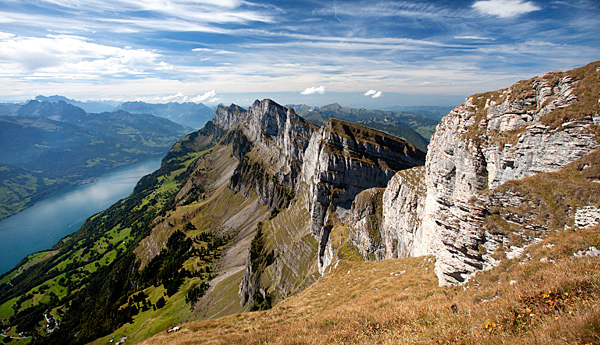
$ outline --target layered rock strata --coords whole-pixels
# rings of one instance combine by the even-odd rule
[[[330,244],[329,237],[333,222],[345,221],[354,198],[363,190],[374,187],[384,188],[397,171],[424,164],[425,153],[407,142],[387,134],[362,126],[339,120],[330,120],[323,128],[317,128],[296,115],[292,109],[286,109],[269,100],[257,102],[246,112],[237,107],[219,107],[214,121],[225,129],[240,131],[249,144],[243,156],[230,185],[234,189],[240,191],[253,191],[261,197],[261,201],[281,213],[271,221],[264,224],[263,239],[254,239],[265,245],[261,250],[262,254],[271,258],[266,261],[257,261],[249,255],[247,262],[247,269],[240,288],[241,303],[254,304],[257,291],[265,301],[270,293],[280,299],[312,282],[327,268],[335,254]],[[279,220],[287,217],[291,225]]]
[[[429,145],[425,167],[426,196],[404,196],[383,207],[382,224],[380,231],[382,243],[391,243],[371,250],[355,242],[360,251],[375,252],[377,258],[431,254],[436,256],[436,271],[441,284],[463,283],[472,273],[495,264],[495,260],[486,254],[485,248],[492,247],[501,240],[483,230],[480,223],[493,205],[474,202],[481,191],[497,187],[510,180],[524,178],[538,173],[555,171],[586,155],[599,146],[597,127],[599,123],[597,93],[600,61],[566,73],[551,73],[518,83],[507,89],[472,96],[442,119]],[[395,195],[405,187],[398,187],[397,181],[403,175],[399,174],[388,185],[385,195]],[[355,226],[355,231],[365,233],[364,229]],[[415,215],[414,220],[406,221],[409,215]]]

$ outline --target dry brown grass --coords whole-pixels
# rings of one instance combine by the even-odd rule
[[[504,260],[501,265],[489,271],[479,273],[464,286],[450,287],[439,287],[433,271],[433,258],[427,257],[398,259],[379,262],[357,262],[341,261],[332,271],[306,290],[282,302],[269,311],[233,315],[215,320],[201,321],[185,324],[177,334],[160,334],[148,340],[144,344],[445,344],[449,343],[466,344],[600,344],[600,258],[574,258],[573,253],[593,245],[600,246],[600,227],[577,231],[563,231],[527,249],[522,259]],[[540,262],[541,257],[550,258],[556,262]]]

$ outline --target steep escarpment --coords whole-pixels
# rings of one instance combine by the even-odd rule
[[[427,194],[425,183],[425,166],[420,166],[414,168],[403,170],[395,174],[384,189],[369,189],[359,194],[353,203],[348,221],[350,241],[364,259],[369,260],[373,259],[380,260],[422,255],[428,249],[414,246],[422,240],[422,221],[424,214],[425,199]]]
[[[399,187],[393,180],[388,186],[387,194],[400,196],[397,201],[384,208],[383,223],[394,229],[392,233],[385,231],[381,226],[382,242],[397,243],[398,255],[415,255],[434,254],[436,258],[436,271],[441,284],[464,282],[474,272],[497,265],[497,260],[491,255],[506,239],[483,225],[498,208],[519,207],[529,202],[515,194],[486,194],[488,190],[496,190],[510,181],[545,172],[556,171],[587,155],[599,146],[598,127],[600,123],[598,96],[600,92],[600,61],[583,67],[567,72],[550,73],[518,83],[506,89],[471,96],[460,106],[451,111],[439,124],[429,146],[424,176],[426,193],[404,194],[399,192],[409,189],[408,185]],[[512,219],[505,219],[513,227],[526,230],[537,225],[530,224],[528,218]],[[537,239],[519,230],[521,247]],[[414,215],[415,221],[405,222]],[[543,222],[539,229],[548,228]],[[375,250],[382,252],[383,246]]]
[[[248,256],[245,274],[239,292],[242,303],[257,308],[264,307],[266,300],[276,302],[312,283],[331,263],[335,256],[335,248],[331,245],[329,234],[334,226],[345,221],[354,198],[363,190],[374,187],[384,187],[396,171],[423,164],[425,153],[406,142],[390,135],[355,124],[333,119],[320,129],[302,124],[306,123],[294,114],[292,110],[287,110],[285,126],[272,120],[271,130],[265,130],[270,140],[260,139],[264,142],[247,154],[247,158],[264,166],[265,158],[274,157],[263,169],[254,169],[262,180],[269,167],[277,166],[278,162],[285,159],[287,166],[292,167],[291,172],[281,168],[273,176],[272,181],[279,181],[280,186],[286,186],[287,181],[293,182],[288,205],[282,204],[272,214],[272,219],[261,225],[261,232],[253,242],[256,246],[256,257]],[[263,152],[272,142],[279,148],[275,157]],[[282,120],[284,112],[278,112]],[[269,186],[263,182],[258,185]],[[310,139],[305,135],[310,133]]]

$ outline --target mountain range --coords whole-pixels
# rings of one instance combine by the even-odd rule
[[[188,102],[184,103],[171,102],[164,104],[154,104],[137,101],[135,102],[126,102],[119,105],[118,108],[134,114],[149,114],[166,118],[174,122],[198,129],[204,126],[205,123],[211,119],[215,111],[201,103]]]
[[[0,115],[0,170],[2,174],[0,206],[0,216],[4,217],[16,212],[40,198],[67,185],[95,177],[111,169],[152,155],[163,154],[182,136],[193,130],[168,120],[148,115],[131,114],[123,111],[107,112],[98,114],[88,113],[80,108],[62,101],[54,102],[33,100],[17,108],[13,115]]]
[[[165,104],[159,103],[148,103],[140,101],[129,102],[107,101],[90,101],[82,102],[57,95],[48,97],[40,95],[35,98],[36,101],[55,103],[64,102],[82,109],[89,113],[96,113],[113,112],[119,110],[123,110],[131,114],[138,114],[153,115],[157,117],[167,118],[173,122],[196,129],[200,128],[212,117],[214,110],[200,103],[185,102],[187,103],[170,102]],[[15,112],[14,105],[4,104],[5,107],[13,107]]]
[[[302,104],[290,105],[299,115],[312,122],[319,125],[325,124],[329,119],[334,118],[357,123],[392,134],[408,141],[422,150],[427,150],[427,146],[437,124],[443,115],[439,115],[438,108],[412,108],[414,112],[371,110],[363,108],[359,109],[344,107],[336,103],[319,107],[313,107]]]
[[[473,95],[442,118],[430,140],[427,152],[394,135],[328,115],[326,109],[311,110],[303,116],[266,98],[246,109],[235,105],[217,107],[213,120],[176,143],[164,158],[160,169],[140,181],[131,196],[87,220],[80,230],[60,241],[50,250],[27,257],[17,267],[0,278],[0,314],[12,326],[11,337],[22,331],[34,343],[104,343],[115,341],[158,343],[359,343],[593,343],[599,341],[600,299],[600,210],[597,203],[600,195],[600,102],[600,60],[572,71],[547,73],[500,90]],[[307,120],[311,112],[324,117],[321,126]],[[333,105],[334,112],[354,115]]]

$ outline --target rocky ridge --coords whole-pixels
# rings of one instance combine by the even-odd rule
[[[591,152],[599,146],[597,127],[600,123],[598,96],[598,80],[600,61],[587,66],[564,73],[551,73],[518,83],[509,88],[472,96],[463,104],[451,111],[439,124],[429,146],[424,175],[426,194],[409,184],[402,183],[405,172],[398,173],[389,183],[385,192],[382,222],[379,230],[381,245],[374,249],[364,245],[365,240],[356,241],[369,232],[361,227],[359,222],[352,222],[356,234],[352,236],[361,253],[374,253],[377,259],[432,254],[436,256],[436,272],[441,284],[462,283],[476,271],[491,267],[498,262],[490,254],[507,241],[505,237],[486,231],[483,224],[495,207],[517,206],[527,201],[514,195],[493,193],[495,197],[484,197],[482,193],[499,187],[509,181],[545,172],[556,171]],[[515,223],[521,233],[530,226],[525,218]],[[523,246],[535,239],[523,235]]]
[[[218,108],[213,123],[223,129],[239,133],[241,144],[237,153],[240,163],[231,180],[230,187],[237,191],[257,194],[263,204],[274,210],[271,221],[261,224],[262,230],[253,243],[261,244],[256,257],[248,256],[245,275],[240,286],[240,296],[242,304],[253,305],[257,299],[264,300],[271,298],[278,300],[312,283],[330,264],[335,254],[329,239],[333,219],[337,222],[345,222],[354,197],[363,190],[374,187],[384,187],[397,171],[424,164],[425,153],[406,142],[390,135],[359,125],[332,119],[325,126],[318,128],[295,114],[294,110],[282,107],[270,100],[256,101],[247,111],[234,105]]]

